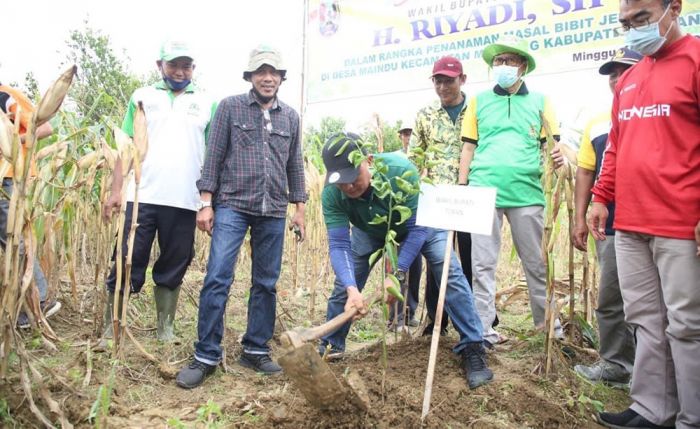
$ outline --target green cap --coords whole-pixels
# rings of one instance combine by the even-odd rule
[[[514,53],[523,57],[527,60],[528,66],[525,75],[531,72],[536,68],[536,63],[534,59],[528,52],[528,41],[514,37],[505,37],[498,43],[494,43],[487,46],[483,52],[482,57],[487,64],[491,66],[493,62],[493,58],[498,55],[505,53]]]
[[[192,52],[190,48],[187,43],[182,41],[168,40],[163,43],[160,50],[160,59],[166,61],[170,61],[176,58],[183,57],[187,57],[191,59],[194,59]]]

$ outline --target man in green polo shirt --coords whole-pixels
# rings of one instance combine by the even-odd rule
[[[356,168],[350,160],[351,152],[358,150],[359,137],[352,133],[343,133],[331,137],[323,148],[323,159],[327,170],[326,183],[322,196],[322,206],[329,239],[329,253],[336,278],[333,292],[328,302],[327,316],[328,320],[355,306],[360,318],[367,312],[361,293],[371,270],[370,257],[377,249],[384,247],[387,225],[373,223],[376,216],[389,216],[391,193],[380,198],[381,183],[389,183],[395,193],[401,192],[406,183],[415,186],[419,180],[417,168],[401,153],[371,154]],[[481,323],[475,308],[472,293],[455,255],[453,253],[449,266],[445,307],[461,339],[452,351],[460,355],[470,389],[491,382],[493,374],[487,365],[483,344]],[[446,231],[415,225],[418,195],[414,193],[402,204],[412,210],[409,217],[395,210],[391,211],[390,226],[399,245],[397,270],[393,273],[402,284],[406,279],[406,272],[419,253],[425,257],[436,279],[441,279],[447,236]],[[322,338],[319,352],[336,358],[344,352],[345,342],[350,326],[350,322],[336,331]],[[393,302],[392,295],[387,293],[389,305]],[[384,288],[393,284],[388,278]]]
[[[544,95],[529,91],[522,78],[536,68],[535,59],[527,52],[527,42],[515,38],[485,47],[483,58],[491,68],[496,84],[493,89],[480,93],[470,101],[462,125],[461,137],[463,142],[458,183],[497,188],[496,211],[491,236],[472,234],[473,289],[477,308],[484,328],[484,339],[491,345],[503,342],[507,339],[492,328],[496,313],[495,302],[496,287],[495,275],[501,241],[501,228],[504,215],[508,218],[515,247],[523,265],[527,281],[534,324],[539,328],[544,327],[545,319],[546,272],[542,252],[544,194],[540,180],[542,173],[541,146],[545,141],[545,131],[542,117],[548,123],[553,135],[558,139],[559,129],[548,99]],[[559,150],[553,156],[556,166],[565,162]],[[557,319],[554,335],[562,337],[562,327]]]

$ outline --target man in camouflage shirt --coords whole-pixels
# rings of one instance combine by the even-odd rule
[[[410,152],[419,147],[426,155],[426,159],[439,160],[438,164],[431,168],[423,170],[421,174],[427,174],[435,184],[457,184],[461,149],[460,128],[466,107],[466,98],[461,88],[467,80],[461,62],[455,57],[447,56],[435,61],[431,77],[439,102],[424,108],[418,112],[410,144]],[[463,232],[457,232],[457,241],[462,269],[470,285],[472,281],[471,256],[471,234]],[[434,321],[438,295],[438,283],[431,274],[427,274],[426,301],[429,317]],[[446,329],[448,319],[446,314],[442,316],[442,332]],[[428,333],[432,332],[432,322],[424,332]]]

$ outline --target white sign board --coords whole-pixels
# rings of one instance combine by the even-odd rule
[[[423,183],[421,187],[421,193],[419,197],[416,224],[429,227],[488,235],[491,235],[494,216],[496,195],[496,188],[453,185],[431,185]]]

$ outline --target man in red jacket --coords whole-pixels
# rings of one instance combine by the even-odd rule
[[[614,227],[617,232],[615,242],[618,270],[626,320],[635,328],[637,345],[630,395],[632,400],[630,408],[621,413],[600,413],[599,422],[609,427],[676,427],[681,428],[700,427],[700,267],[696,234],[700,217],[700,39],[681,33],[678,21],[682,6],[682,0],[620,0],[619,21],[627,32],[627,45],[646,57],[621,77],[616,85],[612,111],[612,125],[599,179],[593,190],[593,206],[589,214],[588,225],[596,240],[605,240],[606,205],[614,201],[616,205]]]

